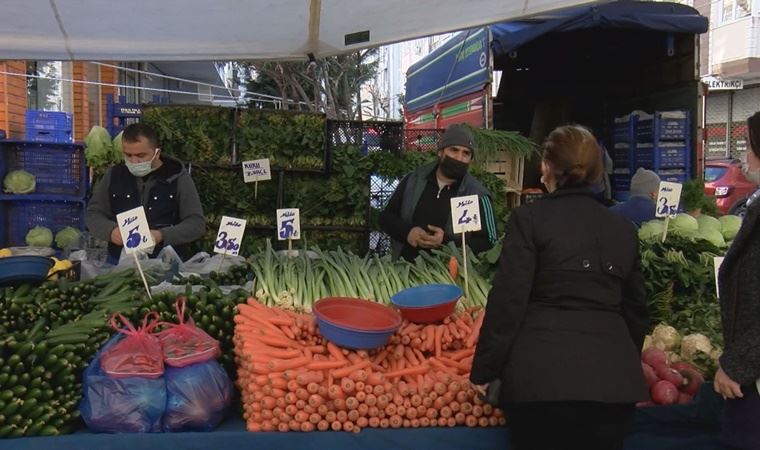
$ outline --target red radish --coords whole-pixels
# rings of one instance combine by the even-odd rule
[[[641,360],[654,368],[659,365],[667,365],[667,357],[666,353],[662,350],[655,347],[649,347],[642,352],[641,356]]]
[[[645,379],[648,387],[650,387],[655,384],[658,380],[657,376],[654,369],[649,365],[645,363],[641,363]]]
[[[652,400],[656,403],[662,405],[674,404],[678,400],[679,392],[674,384],[665,380],[660,380],[651,389]]]
[[[657,404],[651,401],[642,401],[636,403],[636,407],[646,407],[657,406]]]
[[[678,397],[677,403],[680,404],[687,404],[691,402],[693,398],[692,396],[681,392]]]
[[[681,388],[682,392],[690,396],[695,396],[704,382],[704,378],[696,369],[690,368],[683,368],[678,372],[684,377],[685,381]]]
[[[696,368],[691,364],[687,362],[678,362],[671,365],[670,367],[680,372],[683,369],[687,369],[685,368],[696,370]]]
[[[684,380],[682,375],[676,370],[669,367],[663,366],[659,366],[655,372],[658,378],[671,382],[674,386],[679,387],[682,385]]]

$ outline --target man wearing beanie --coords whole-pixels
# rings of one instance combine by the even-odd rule
[[[659,188],[660,180],[659,176],[655,172],[640,167],[633,176],[631,180],[630,191],[630,197],[628,201],[611,207],[610,210],[630,220],[639,228],[642,223],[655,218],[655,202]]]
[[[394,260],[400,257],[411,261],[416,257],[421,249],[430,249],[438,247],[454,239],[451,217],[450,198],[477,194],[480,198],[481,230],[467,234],[467,243],[474,252],[482,252],[492,247],[496,240],[496,228],[489,192],[473,177],[468,173],[469,164],[475,156],[475,143],[469,128],[462,124],[448,126],[438,144],[438,159],[420,167],[403,178],[380,215],[379,222],[381,229],[392,237],[392,255]]]

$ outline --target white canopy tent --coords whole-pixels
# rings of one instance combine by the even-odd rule
[[[302,59],[311,54],[317,57],[334,55],[354,50],[518,18],[588,2],[582,0],[326,0],[3,0],[0,4],[0,59],[57,60],[183,61],[269,59]]]

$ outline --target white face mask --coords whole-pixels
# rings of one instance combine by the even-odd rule
[[[158,149],[156,149],[152,158],[148,161],[141,162],[137,163],[132,163],[128,161],[125,161],[125,164],[131,174],[137,177],[143,177],[147,175],[153,171],[152,164],[156,157],[158,153]]]
[[[760,185],[760,169],[751,170],[747,161],[747,155],[745,152],[741,159],[742,163],[741,164],[741,169],[743,174],[747,180],[756,185]],[[752,151],[748,149],[747,151]]]

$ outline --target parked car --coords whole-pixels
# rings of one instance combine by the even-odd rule
[[[741,162],[738,160],[714,160],[706,162],[704,175],[705,183],[705,193],[715,197],[719,211],[723,214],[733,214],[743,216],[746,208],[747,199],[759,188],[746,179],[742,173],[741,168]]]

